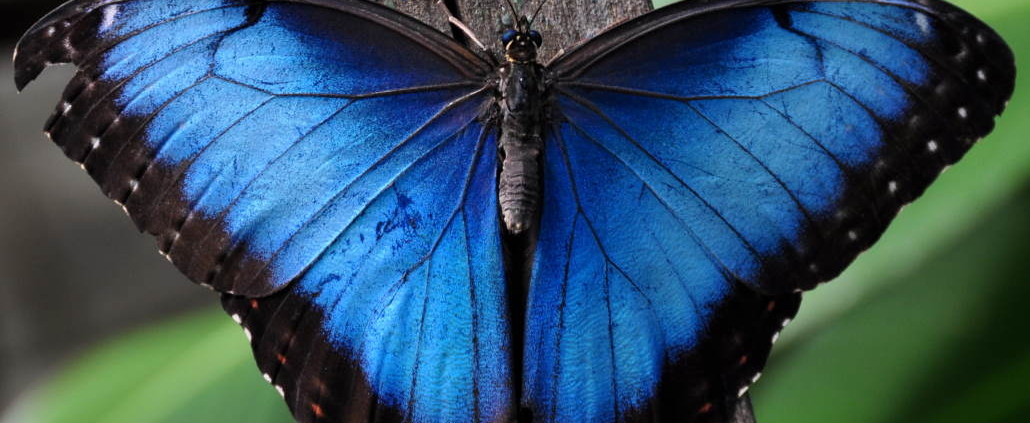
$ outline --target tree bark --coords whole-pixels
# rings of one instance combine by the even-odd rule
[[[651,0],[548,0],[532,26],[544,36],[544,44],[540,50],[541,63],[545,63],[563,49],[567,49],[579,41],[591,37],[609,26],[640,15],[653,9]],[[501,34],[509,28],[513,19],[505,0],[453,0],[457,5],[460,18],[486,47],[497,54],[503,50],[500,40]],[[450,33],[446,16],[436,4],[437,0],[376,0],[417,18],[446,33]],[[539,5],[538,1],[512,0],[520,15],[530,16]]]
[[[616,24],[636,17],[653,10],[652,0],[547,0],[533,24],[533,28],[543,35],[544,43],[539,52],[540,61],[545,64],[553,57],[581,41],[589,38]],[[501,34],[511,27],[511,23],[515,20],[504,0],[447,0],[457,8],[451,11],[466,24],[486,47],[499,56],[503,49],[500,40]],[[446,15],[435,0],[375,0],[415,17],[445,33],[452,33]],[[756,423],[749,395],[745,395],[737,404],[732,423]],[[519,14],[531,17],[539,5],[538,1],[512,0]]]

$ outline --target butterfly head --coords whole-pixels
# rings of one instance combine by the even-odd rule
[[[543,41],[541,34],[534,30],[530,29],[530,22],[528,18],[522,16],[515,28],[507,30],[502,36],[502,41],[504,45],[506,58],[511,62],[529,62],[535,60],[537,55],[537,49],[542,45]]]

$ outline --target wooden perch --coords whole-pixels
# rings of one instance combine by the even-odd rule
[[[540,52],[541,61],[545,63],[562,49],[569,47],[581,40],[589,37],[614,24],[640,15],[654,9],[650,0],[550,0],[543,7],[533,26],[543,35],[545,42]],[[511,26],[512,16],[504,0],[447,0],[457,5],[457,14],[488,48],[496,52],[501,52],[500,35]],[[446,33],[450,33],[447,17],[436,4],[436,0],[376,0],[393,7],[419,19]],[[538,5],[537,1],[512,0],[522,15],[531,15]]]

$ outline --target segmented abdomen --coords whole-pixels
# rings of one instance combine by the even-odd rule
[[[515,234],[520,233],[532,227],[538,208],[540,193],[540,180],[539,163],[540,149],[538,143],[512,140],[507,136],[502,136],[501,148],[504,154],[498,188],[498,199],[500,204],[503,220],[508,231]]]

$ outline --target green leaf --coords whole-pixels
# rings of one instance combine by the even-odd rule
[[[219,310],[207,312],[178,319],[118,339],[87,353],[73,365],[33,396],[20,412],[28,423],[72,423],[93,422],[116,423],[222,423],[226,422],[275,423],[292,422],[284,402],[267,383],[261,379],[241,330]]]
[[[836,423],[919,422],[945,423],[1002,422],[1030,412],[1024,385],[1030,373],[1030,319],[1025,318],[1026,298],[1030,298],[1030,284],[1026,276],[1026,253],[1030,240],[1030,223],[1025,212],[1030,208],[1030,185],[1022,196],[991,216],[940,255],[905,276],[887,281],[889,286],[881,294],[847,312],[821,330],[774,357],[765,377],[756,387],[756,410],[763,423],[832,421]]]

